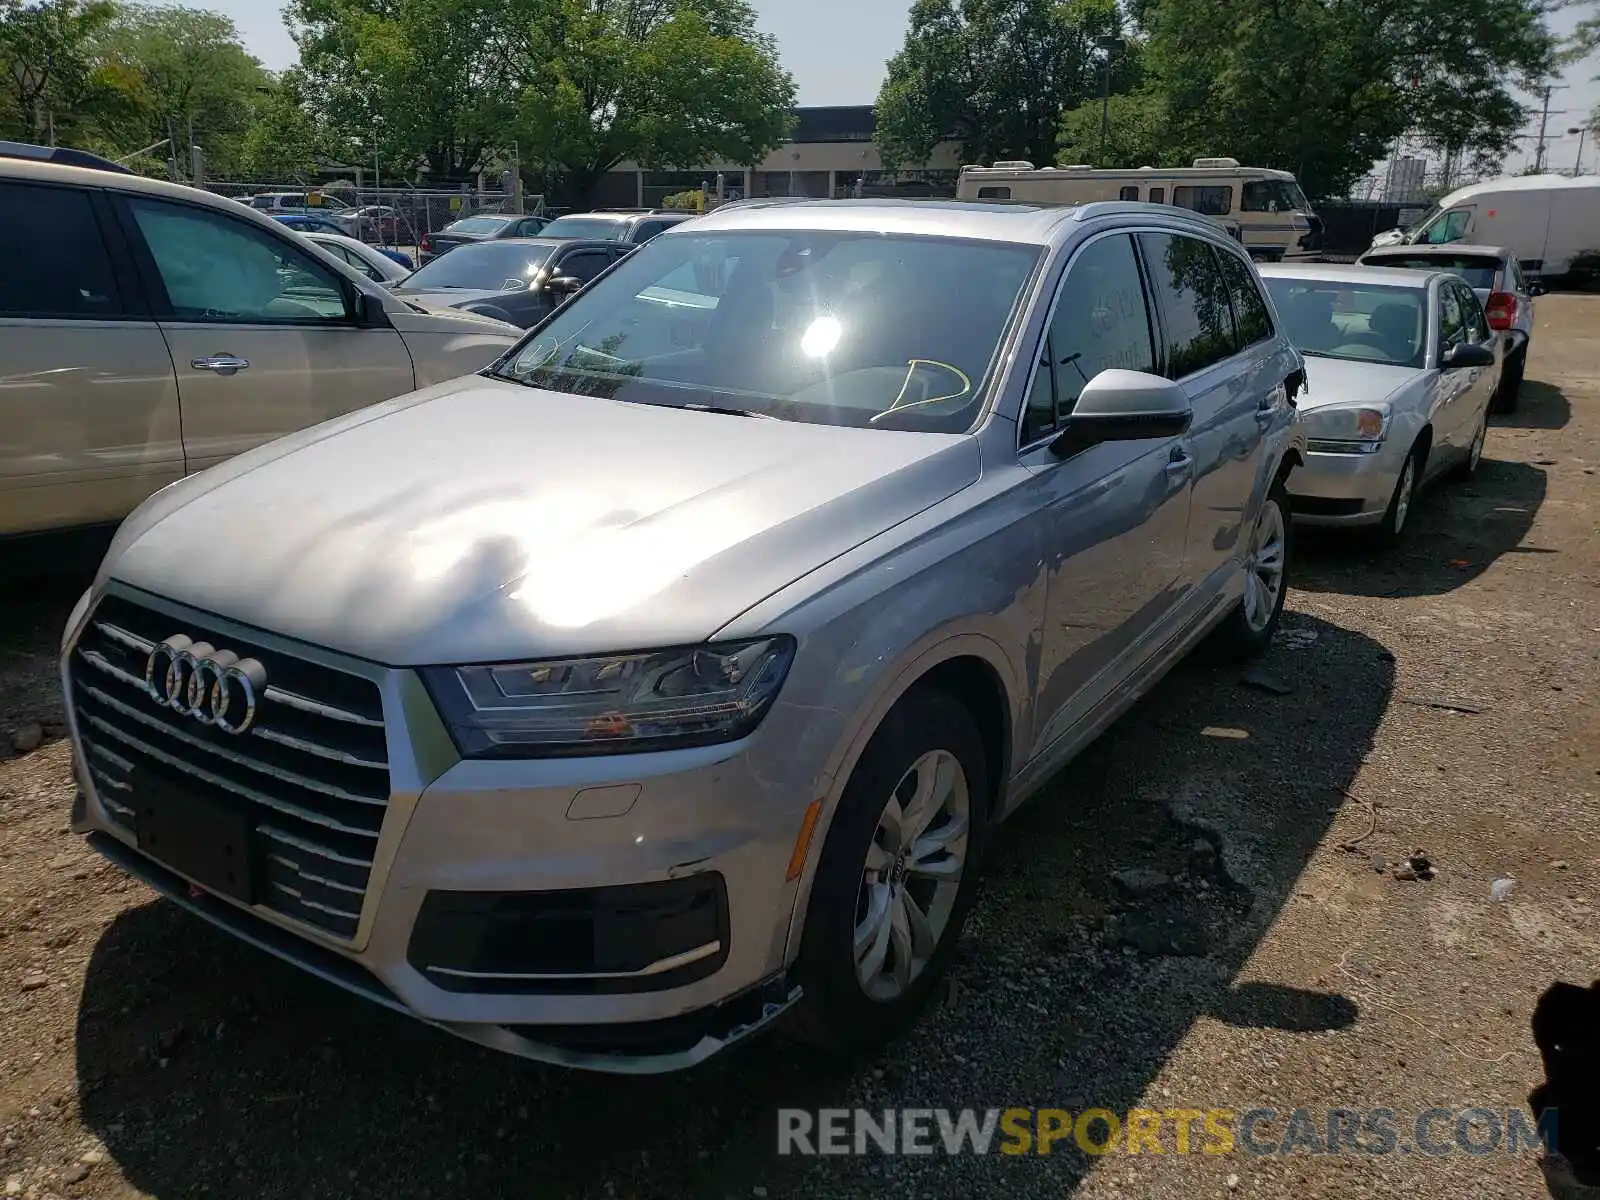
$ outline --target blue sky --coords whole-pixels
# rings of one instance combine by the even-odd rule
[[[775,37],[786,64],[796,79],[801,105],[868,104],[875,99],[887,59],[898,49],[904,34],[911,0],[752,0],[764,29]],[[1548,163],[1554,170],[1571,170],[1579,139],[1565,132],[1600,104],[1600,85],[1592,78],[1600,72],[1600,62],[1593,59],[1569,69],[1560,82],[1568,85],[1552,94]],[[233,18],[248,49],[269,68],[280,69],[293,63],[297,52],[282,22],[276,0],[188,0],[196,6],[222,11]],[[1585,144],[1584,161],[1587,172],[1600,171],[1600,147],[1592,137]],[[1560,33],[1569,33],[1578,16],[1570,8],[1556,14],[1554,24]],[[1522,143],[1528,150],[1510,159],[1510,169],[1518,169],[1532,154],[1532,137]]]

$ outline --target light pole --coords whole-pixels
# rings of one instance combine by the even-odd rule
[[[1577,153],[1573,173],[1574,177],[1581,175],[1582,157],[1587,128],[1586,127],[1572,127],[1568,129],[1568,135],[1577,134],[1579,138]]]
[[[1095,46],[1104,53],[1104,71],[1102,93],[1102,120],[1099,157],[1101,166],[1106,165],[1109,136],[1109,103],[1112,79],[1112,58],[1115,51],[1121,47],[1121,39],[1114,35],[1103,35],[1095,38]]]

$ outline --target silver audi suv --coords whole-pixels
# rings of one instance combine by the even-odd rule
[[[990,831],[1205,635],[1258,652],[1279,621],[1290,563],[1285,477],[1302,459],[1294,400],[1304,372],[1243,250],[1212,223],[1166,206],[1096,203],[1080,207],[848,201],[738,203],[662,234],[578,292],[488,369],[273,441],[159,492],[127,519],[65,631],[62,662],[81,792],[73,823],[101,853],[202,917],[333,982],[473,1041],[549,1062],[638,1073],[688,1066],[783,1016],[794,1034],[845,1052],[875,1045],[913,1017],[957,941]]]

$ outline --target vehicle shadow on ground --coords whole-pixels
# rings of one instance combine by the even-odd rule
[[[1571,403],[1562,390],[1554,384],[1526,379],[1521,386],[1516,411],[1491,416],[1491,439],[1493,429],[1499,427],[1523,429],[1558,430],[1568,425],[1572,415]]]
[[[1442,482],[1426,490],[1413,505],[1409,526],[1398,547],[1379,551],[1362,531],[1300,530],[1294,586],[1307,591],[1379,597],[1443,595],[1475,579],[1504,555],[1549,552],[1524,543],[1548,491],[1546,471],[1522,462],[1498,461],[1485,457],[1476,476],[1469,483]]]
[[[849,1194],[870,1187],[883,1169],[924,1171],[929,1195],[943,1192],[952,1165],[944,1155],[913,1160],[778,1157],[776,1132],[779,1107],[1136,1107],[1175,1046],[1198,1019],[1293,1031],[1347,1026],[1358,1014],[1349,998],[1266,980],[1235,981],[1330,825],[1372,741],[1393,689],[1393,660],[1370,638],[1293,612],[1261,669],[1292,694],[1245,684],[1238,668],[1185,664],[995,835],[983,890],[949,975],[921,1024],[877,1060],[844,1067],[769,1035],[686,1074],[647,1079],[552,1070],[485,1051],[348,995],[225,936],[161,900],[120,914],[92,949],[76,1033],[81,1115],[134,1186],[153,1195],[368,1196],[537,1194],[543,1196],[812,1194],[820,1180]],[[1063,1195],[1092,1167],[1088,1155],[1058,1145],[1050,1158],[989,1155],[962,1163],[963,1190],[997,1185]],[[1134,893],[1111,877],[1131,866],[1148,868]],[[1205,1108],[1203,1082],[1181,1100]]]
[[[47,745],[65,736],[65,720],[60,698],[57,656],[62,631],[75,602],[92,581],[93,570],[48,572],[9,570],[0,562],[0,760],[14,753],[14,739],[27,727],[39,725],[39,741],[34,743],[30,735],[26,744]]]

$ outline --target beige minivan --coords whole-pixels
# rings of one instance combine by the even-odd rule
[[[520,329],[472,313],[432,311],[395,297],[277,223],[228,198],[136,175],[82,153],[0,142],[0,537],[115,522],[164,485],[286,433],[486,366],[519,338]]]

